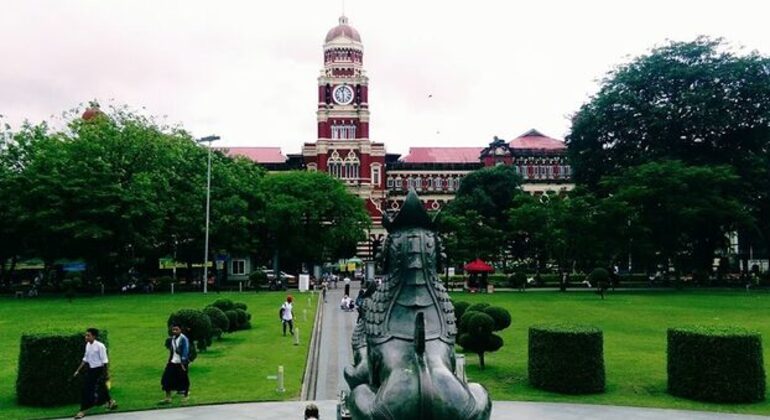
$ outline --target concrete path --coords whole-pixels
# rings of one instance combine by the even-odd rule
[[[491,419],[498,420],[532,419],[545,420],[659,420],[685,419],[690,420],[766,420],[770,418],[765,416],[738,415],[663,409],[647,409],[627,407],[567,404],[516,402],[494,402]],[[273,420],[301,419],[306,402],[271,402],[190,407],[127,413],[117,413],[101,416],[90,416],[86,418],[100,418],[104,420],[140,420],[151,419],[178,420],[197,419],[201,420],[246,419]],[[320,420],[336,420],[336,401],[318,401],[314,403],[320,408]]]
[[[349,391],[343,376],[343,369],[353,362],[351,346],[352,333],[358,316],[357,312],[346,312],[341,310],[339,305],[344,293],[344,283],[339,280],[337,289],[332,288],[328,290],[324,311],[323,323],[320,338],[320,349],[317,364],[318,372],[316,388],[316,400],[338,400],[340,390]],[[352,281],[351,286],[351,298],[355,298],[360,288],[360,281]]]

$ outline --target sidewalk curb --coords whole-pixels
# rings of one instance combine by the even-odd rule
[[[320,343],[320,338],[324,309],[324,304],[322,294],[318,292],[316,315],[314,321],[312,334],[308,352],[307,362],[304,370],[300,398],[301,401],[315,401],[318,375],[318,359]]]

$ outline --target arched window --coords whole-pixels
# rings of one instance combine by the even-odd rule
[[[342,166],[343,162],[338,153],[335,149],[327,161],[327,172],[333,177],[338,178],[342,178]]]
[[[358,180],[359,176],[360,168],[360,162],[355,152],[351,150],[345,159],[344,164],[344,170],[342,178],[347,179],[354,180]]]

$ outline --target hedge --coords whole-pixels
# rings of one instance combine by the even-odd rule
[[[79,375],[73,378],[73,374],[78,367],[82,360],[85,349],[84,332],[45,332],[46,333],[23,334],[21,339],[16,386],[17,401],[20,405],[39,406],[44,407],[76,403],[80,401],[83,379],[86,375]],[[108,346],[107,331],[101,330],[98,340]]]
[[[175,323],[180,324],[184,333],[190,340],[195,342],[199,350],[204,351],[211,343],[214,332],[212,322],[209,316],[202,311],[193,309],[182,309],[170,315],[166,325],[169,329]]]
[[[222,333],[229,331],[229,321],[225,313],[220,309],[214,306],[207,306],[203,311],[211,320],[212,324],[214,328],[214,335],[221,338]]]
[[[747,403],[765,400],[766,385],[761,338],[759,333],[732,327],[697,327],[672,328],[668,330],[667,357],[668,391],[672,395],[700,401],[726,403]]]
[[[529,330],[529,356],[528,365],[529,381],[533,387],[545,390],[567,394],[587,394],[605,392],[605,370],[603,354],[603,335],[601,330],[593,326],[570,325],[557,324],[551,325],[532,326]]]

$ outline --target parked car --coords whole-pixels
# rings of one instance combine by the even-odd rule
[[[263,271],[267,277],[270,290],[284,289],[288,287],[298,287],[298,282],[297,277],[281,271],[280,274],[281,279],[280,284],[276,281],[276,277],[273,270],[269,269],[270,270],[263,270]]]

